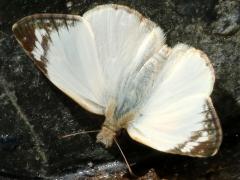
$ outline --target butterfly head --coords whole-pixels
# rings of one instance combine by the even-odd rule
[[[113,141],[116,135],[116,131],[112,129],[108,128],[110,127],[103,126],[100,132],[98,133],[97,138],[97,142],[99,142],[105,145],[106,148],[111,147],[113,143]]]
[[[104,144],[106,148],[107,147],[111,147],[115,136],[117,136],[121,129],[125,129],[127,128],[129,123],[133,120],[136,115],[136,113],[135,111],[131,111],[124,114],[119,117],[115,115],[116,107],[115,103],[114,105],[110,105],[108,106],[105,114],[106,118],[104,122],[101,130],[97,136],[97,142],[100,142]]]

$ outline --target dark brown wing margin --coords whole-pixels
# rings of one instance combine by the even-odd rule
[[[217,153],[222,141],[222,131],[220,123],[220,121],[214,108],[213,105],[211,98],[206,99],[205,107],[205,111],[201,112],[205,114],[205,120],[203,121],[204,125],[205,128],[200,131],[194,132],[192,134],[189,140],[181,144],[180,144],[175,148],[168,151],[169,153],[187,155],[187,156],[206,157],[215,155]],[[189,152],[182,151],[187,145],[188,147],[188,143],[195,142],[202,136],[202,132],[204,132],[208,133],[209,140],[200,143],[189,151]]]
[[[47,59],[46,59],[44,54],[48,53],[47,52],[49,43],[51,42],[51,31],[57,31],[58,33],[58,29],[63,26],[68,29],[68,26],[75,25],[73,24],[77,21],[81,21],[81,17],[76,15],[56,14],[37,14],[25,17],[17,22],[12,26],[12,29],[16,38],[19,43],[23,48],[28,55],[33,61],[36,66],[47,76],[47,71],[46,67]],[[32,52],[34,48],[36,48],[35,42],[38,41],[35,34],[35,29],[43,29],[45,30],[47,34],[43,37],[41,42],[39,42],[43,48],[44,49],[44,53],[39,59],[34,58]]]

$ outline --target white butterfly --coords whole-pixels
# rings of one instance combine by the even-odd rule
[[[74,15],[46,14],[39,14],[26,17],[13,25],[13,31],[18,41],[37,66],[50,80],[54,84],[88,111],[106,116],[102,129],[97,136],[97,141],[102,143],[107,147],[111,146],[114,138],[119,130],[124,128],[134,140],[158,150],[170,153],[202,157],[214,155],[218,150],[222,140],[222,133],[220,123],[209,96],[212,92],[215,79],[213,68],[207,56],[201,51],[181,43],[171,48],[167,47],[162,29],[154,23],[134,10],[124,6],[111,4],[98,6],[86,12],[82,17]]]

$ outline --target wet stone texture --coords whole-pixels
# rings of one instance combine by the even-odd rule
[[[127,5],[137,10],[161,26],[166,33],[168,45],[172,46],[179,42],[183,42],[200,49],[207,53],[212,61],[216,72],[216,85],[212,96],[214,104],[221,120],[224,134],[222,145],[218,154],[214,157],[202,159],[160,153],[133,141],[123,132],[118,139],[135,173],[142,179],[240,179],[240,39],[240,2],[236,0],[166,0],[158,1],[152,0],[104,1],[77,0],[71,1],[44,0],[40,1],[14,0],[10,1],[0,0],[0,7],[0,179],[28,179],[37,178],[50,179],[54,178],[63,179],[81,179],[86,177],[96,179],[128,179],[127,169],[116,146],[109,149],[95,143],[95,134],[84,134],[60,140],[59,136],[79,131],[99,129],[104,117],[94,115],[84,110],[66,96],[50,83],[34,66],[17,43],[11,32],[11,25],[24,16],[42,12],[80,14],[99,4],[112,3]]]

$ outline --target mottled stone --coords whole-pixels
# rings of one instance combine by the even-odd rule
[[[240,28],[240,1],[235,0],[231,0],[227,1],[221,0],[217,6],[216,7],[217,17],[217,21],[216,21],[212,24],[213,26],[213,33],[219,34],[222,35],[229,35],[237,32]]]

